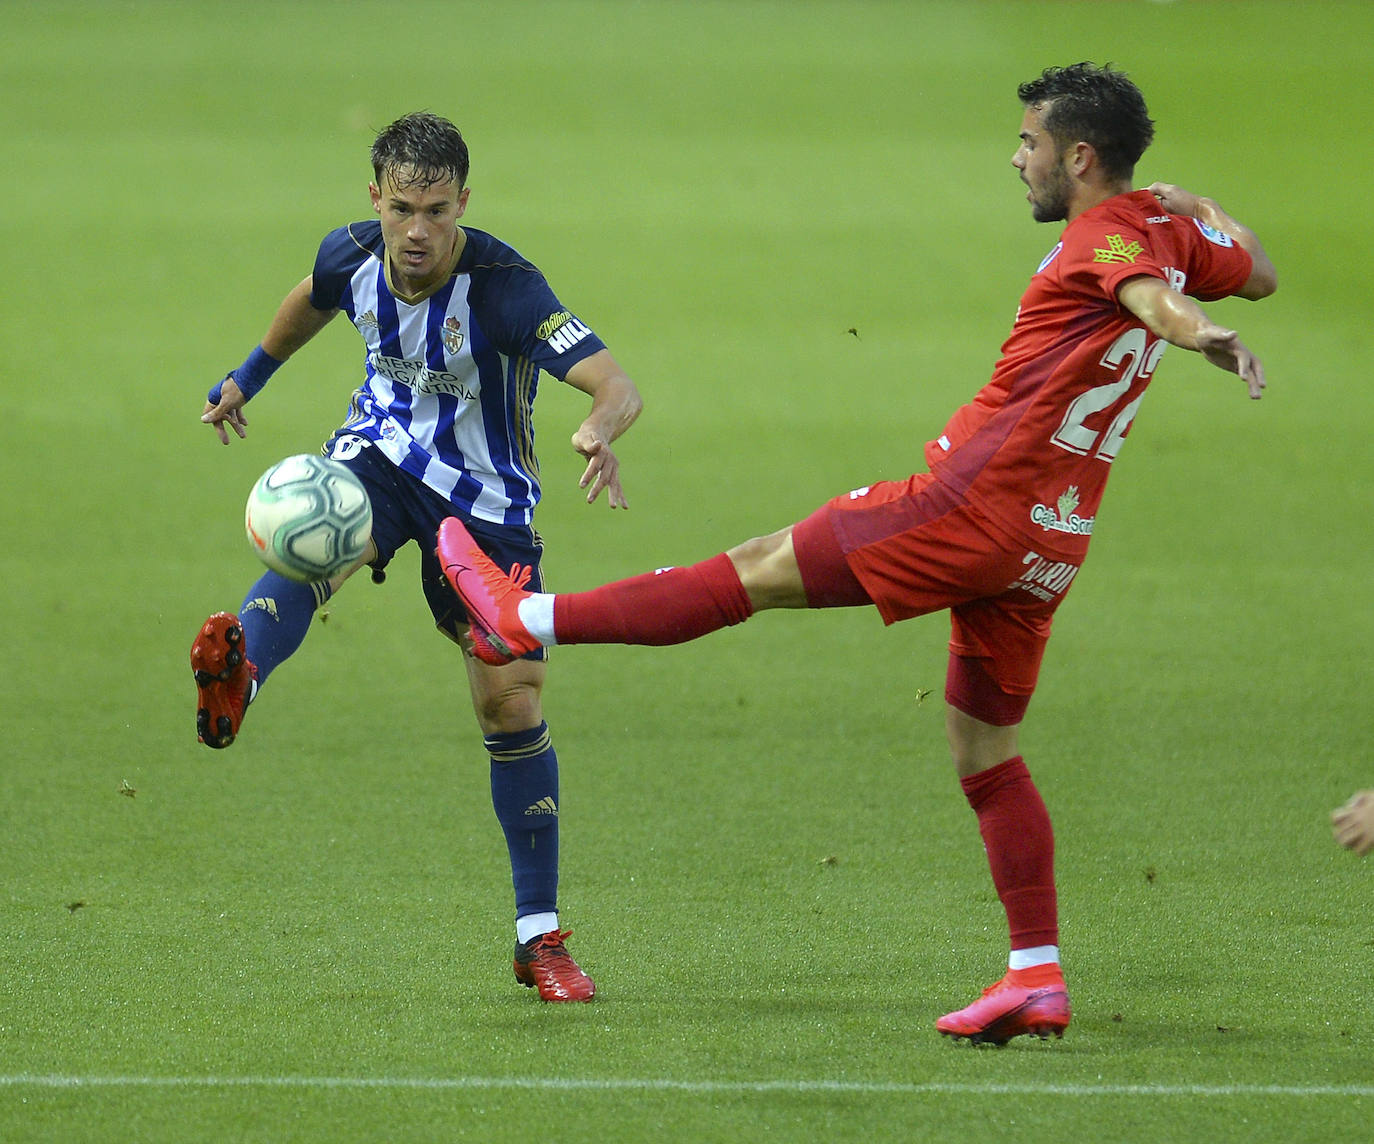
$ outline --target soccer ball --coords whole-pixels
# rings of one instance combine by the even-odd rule
[[[360,481],[343,463],[316,455],[303,454],[286,458],[269,468],[255,483],[247,502],[245,520],[247,536],[257,554],[269,568],[299,583],[327,580],[350,567],[362,555],[371,533],[372,515],[369,499]]]

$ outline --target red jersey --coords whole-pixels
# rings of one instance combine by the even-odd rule
[[[1234,294],[1252,273],[1252,259],[1233,239],[1188,217],[1167,214],[1147,190],[1112,197],[1074,219],[1032,277],[989,383],[951,418],[940,438],[925,445],[926,461],[935,476],[1028,546],[1080,557],[1085,552],[1108,475],[1167,343],[1117,302],[1117,289],[1129,277],[1146,275],[1165,280],[1171,288],[1204,301]]]

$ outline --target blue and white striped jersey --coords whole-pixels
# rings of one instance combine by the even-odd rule
[[[313,272],[311,303],[320,310],[343,309],[366,342],[366,380],[354,394],[343,430],[371,440],[392,462],[450,500],[458,511],[494,523],[529,524],[541,492],[531,413],[541,369],[561,380],[576,362],[605,347],[603,341],[562,306],[538,269],[492,235],[465,226],[466,244],[453,275],[439,289],[412,306],[400,300],[389,288],[380,222],[372,220],[346,225],[325,236]]]

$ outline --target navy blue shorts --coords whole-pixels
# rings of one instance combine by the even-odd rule
[[[325,453],[344,464],[360,479],[368,493],[373,513],[372,538],[379,554],[370,566],[379,573],[408,541],[416,541],[421,551],[422,589],[438,629],[456,639],[467,630],[469,620],[463,604],[444,577],[435,550],[438,528],[444,519],[459,514],[448,500],[399,468],[364,438],[341,430],[327,444]],[[527,525],[498,525],[468,516],[461,516],[462,522],[485,552],[504,570],[518,564],[532,568],[528,590],[543,591],[541,563],[543,544],[535,529]],[[539,648],[521,658],[536,661],[547,660],[547,649]]]

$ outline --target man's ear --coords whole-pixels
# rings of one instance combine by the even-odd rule
[[[1092,145],[1084,141],[1079,141],[1072,146],[1066,156],[1065,161],[1066,166],[1071,173],[1077,177],[1081,178],[1085,176],[1097,166],[1096,150]]]

